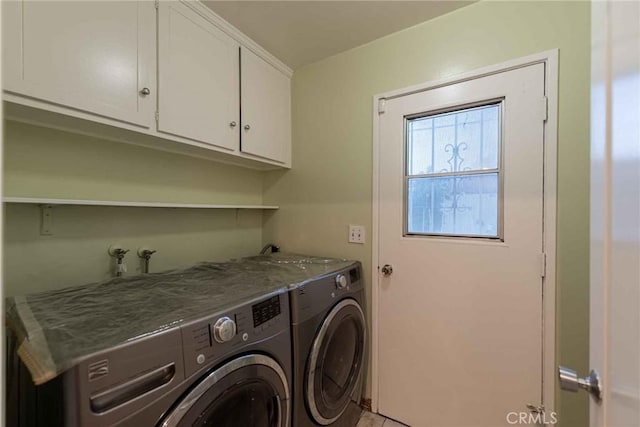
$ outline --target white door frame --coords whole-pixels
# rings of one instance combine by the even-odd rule
[[[545,64],[545,93],[548,102],[547,119],[544,125],[544,157],[543,188],[544,205],[543,222],[543,250],[546,255],[546,272],[543,282],[543,377],[542,403],[548,412],[555,410],[555,369],[556,263],[557,148],[558,65],[558,49],[554,49],[446,78],[432,81],[380,94],[373,96],[373,128],[372,249],[372,290],[371,375],[372,411],[378,413],[378,379],[379,367],[378,363],[379,301],[379,275],[378,271],[379,259],[379,155],[380,146],[379,135],[379,108],[383,111],[385,100],[454,84],[540,63]],[[541,109],[545,107],[541,102]]]

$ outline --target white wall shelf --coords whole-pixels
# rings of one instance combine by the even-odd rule
[[[229,205],[207,204],[174,203],[158,202],[109,201],[107,200],[90,200],[68,199],[44,198],[8,197],[3,197],[3,203],[35,204],[53,206],[65,205],[88,206],[125,207],[158,208],[200,209],[234,209],[273,210],[278,209],[278,206],[268,205]]]

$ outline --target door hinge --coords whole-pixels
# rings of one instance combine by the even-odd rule
[[[385,113],[386,109],[386,99],[379,99],[378,102],[378,113],[380,114]]]
[[[546,261],[546,252],[545,254],[544,252],[540,254],[540,268],[541,276],[542,278],[546,277],[547,262]]]
[[[159,122],[159,111],[156,111],[155,114],[155,118],[156,122]]]
[[[543,122],[546,122],[548,119],[548,98],[545,96],[543,96],[541,104],[542,112],[542,118]]]

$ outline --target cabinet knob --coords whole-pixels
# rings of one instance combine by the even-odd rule
[[[236,127],[237,124],[236,121],[231,121],[229,125],[233,128]]]
[[[248,124],[244,126],[245,131],[246,130],[250,130],[250,124],[249,126]]]
[[[149,95],[151,92],[149,88],[146,87],[139,91],[140,95],[145,96]]]

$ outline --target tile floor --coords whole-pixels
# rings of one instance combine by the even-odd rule
[[[356,427],[407,427],[406,425],[384,417],[380,415],[365,411],[362,415]]]

